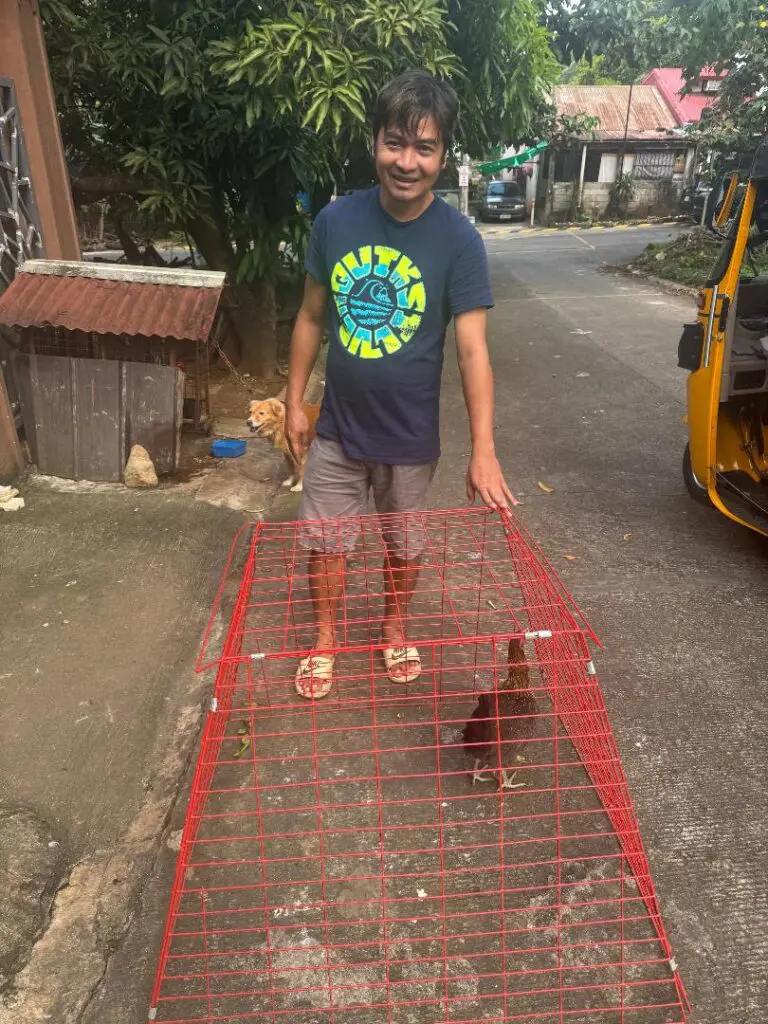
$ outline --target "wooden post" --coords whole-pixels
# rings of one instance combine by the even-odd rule
[[[548,226],[552,217],[554,202],[554,191],[555,153],[551,149],[548,154],[546,185],[546,198],[543,223]]]
[[[39,219],[46,258],[78,260],[81,256],[69,177],[65,161],[37,0],[0,0],[0,75],[12,79],[15,87]]]
[[[583,209],[583,201],[584,185],[587,150],[588,148],[587,143],[584,143],[582,149],[580,170],[577,203],[577,213]]]
[[[624,131],[623,138],[619,153],[617,172],[617,176],[616,180],[619,181],[624,173],[624,164],[630,119],[634,84],[630,83],[629,89]]]
[[[11,405],[2,370],[0,367],[0,483],[15,479],[24,468],[24,458],[17,434]]]

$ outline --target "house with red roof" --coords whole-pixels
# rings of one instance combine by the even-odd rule
[[[684,135],[680,118],[657,86],[649,84],[594,86],[555,85],[554,100],[559,114],[569,116],[587,115],[595,120],[595,127],[588,138],[551,149],[542,154],[528,190],[528,199],[535,197],[537,211],[542,222],[571,219],[581,210],[587,217],[599,219],[607,214],[613,188],[620,174],[631,178],[631,196],[623,204],[627,215],[637,218],[674,213],[684,184],[693,167],[694,148]]]
[[[681,126],[698,122],[704,110],[712,105],[717,97],[727,72],[718,72],[712,67],[702,68],[699,75],[687,92],[682,68],[654,68],[642,80],[643,85],[654,86],[660,94]]]

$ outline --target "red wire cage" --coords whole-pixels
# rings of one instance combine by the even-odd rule
[[[303,700],[293,688],[297,661],[312,649],[315,631],[301,524],[254,524],[236,538],[197,667],[218,670],[192,787],[149,1015],[150,1021],[294,1024],[475,1024],[491,1021],[524,1021],[539,1024],[685,1024],[687,999],[662,922],[647,859],[588,645],[595,636],[545,558],[515,518],[478,509],[324,522],[325,536],[356,542],[344,564],[332,693],[322,700]],[[507,753],[501,733],[484,781],[474,781],[472,752],[463,742],[463,730],[484,691],[497,701],[506,677],[509,639],[521,641],[535,707],[534,728]],[[419,584],[402,623],[409,644],[418,646],[423,668],[418,681],[391,683],[383,664],[381,626],[385,587],[384,540],[396,526],[420,541]],[[498,786],[504,765],[515,767],[516,788]],[[223,637],[219,655],[209,655],[214,636]],[[233,606],[226,627],[223,606]]]

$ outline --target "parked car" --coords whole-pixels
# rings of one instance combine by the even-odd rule
[[[706,203],[711,191],[711,187],[700,184],[695,186],[689,186],[684,189],[680,197],[678,208],[679,215],[691,218],[697,224],[701,222],[705,203]]]
[[[524,220],[526,215],[526,203],[520,188],[516,182],[490,181],[485,187],[478,212],[479,218],[482,222],[512,220]]]

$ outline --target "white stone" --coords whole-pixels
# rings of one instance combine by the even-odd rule
[[[158,478],[154,466],[147,450],[139,445],[133,445],[124,472],[124,482],[127,487],[141,488],[156,487],[158,483]]]

